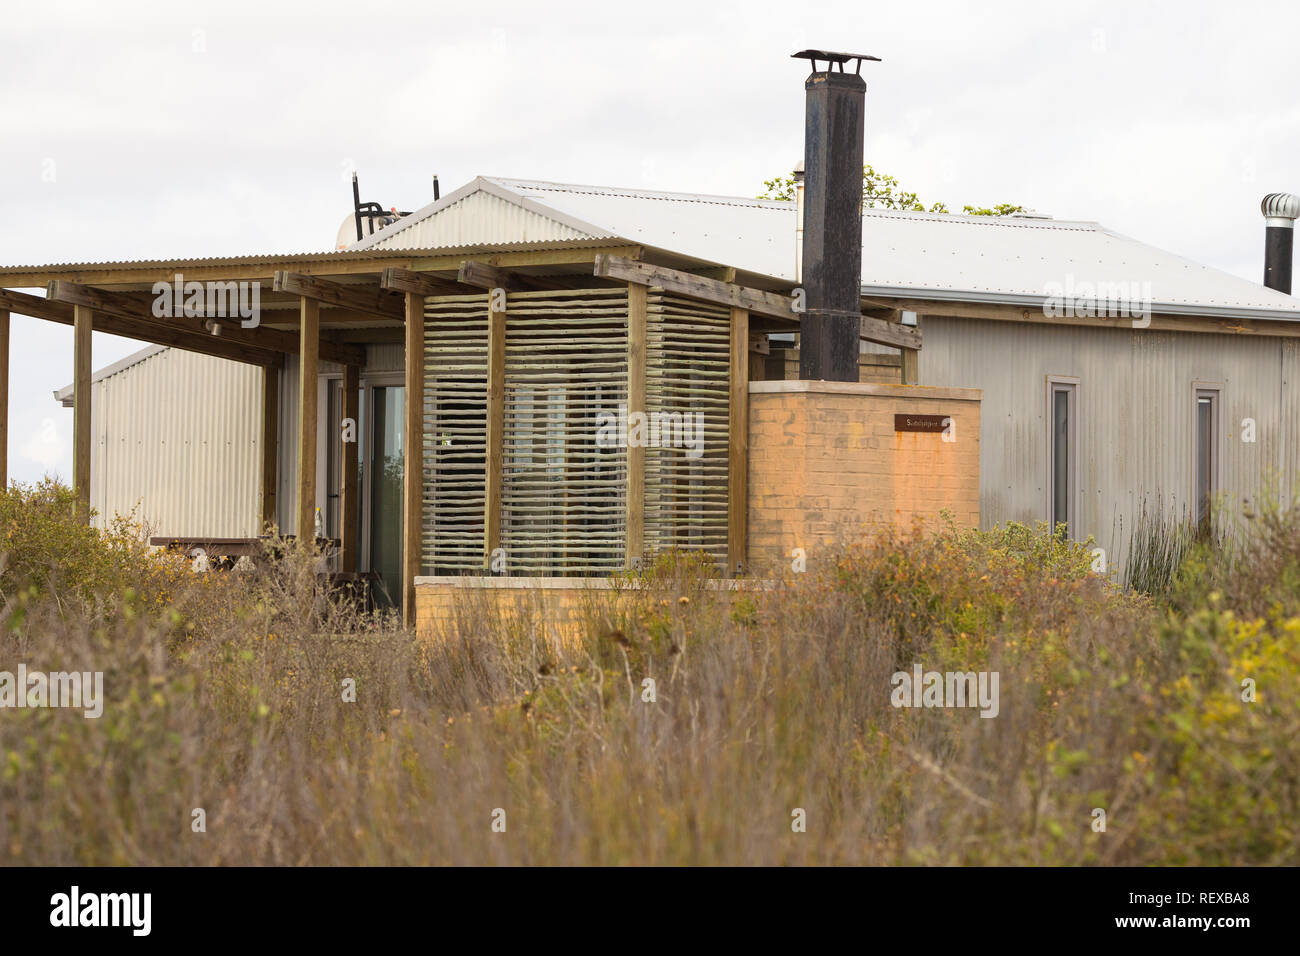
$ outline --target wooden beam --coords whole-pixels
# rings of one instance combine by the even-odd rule
[[[133,294],[100,289],[63,281],[52,281],[47,287],[47,298],[68,304],[86,306],[101,316],[115,317],[126,320],[138,328],[157,331],[160,336],[180,331],[231,345],[240,345],[265,351],[293,354],[299,352],[299,339],[294,333],[265,328],[242,328],[236,319],[221,322],[221,335],[213,335],[204,328],[205,319],[197,317],[158,318],[153,315],[143,300]],[[321,358],[341,364],[365,364],[364,348],[327,342],[318,352]],[[105,325],[100,331],[110,331]]]
[[[547,249],[478,255],[475,259],[489,265],[505,267],[521,266],[567,265],[582,266],[592,263],[599,254],[610,254],[633,259],[639,258],[644,252],[640,245],[624,245],[578,249]],[[419,271],[429,270],[433,271],[458,270],[467,257],[463,253],[458,256],[446,255],[417,259],[406,267]]]
[[[917,350],[922,347],[922,337],[920,331],[908,326],[904,326],[897,322],[866,316],[861,316],[859,338],[874,343],[906,349]]]
[[[298,382],[298,413],[297,506],[295,532],[299,543],[315,547],[315,518],[318,393],[319,320],[320,302],[304,296],[300,301],[300,330]]]
[[[633,413],[646,413],[648,287],[639,283],[628,283],[628,331],[627,362],[628,372],[627,407],[629,422]],[[627,474],[625,567],[635,567],[642,561],[645,549],[645,481],[646,451],[643,445],[627,443]]]
[[[458,283],[484,289],[502,288],[508,291],[561,291],[573,288],[573,283],[547,277],[526,275],[476,260],[468,260],[461,264],[458,274]]]
[[[74,396],[73,486],[76,497],[76,519],[84,523],[89,521],[92,435],[91,401],[92,379],[92,339],[93,319],[92,310],[78,305],[74,311]]]
[[[424,343],[424,296],[407,292],[405,300],[406,343],[404,352],[405,384],[404,494],[403,518],[402,603],[404,625],[412,630],[416,627],[415,579],[421,572],[421,549],[423,529],[423,477]]]
[[[277,365],[283,362],[282,353],[216,341],[213,336],[184,329],[173,329],[118,317],[99,314],[95,320],[96,328],[102,332],[260,366]],[[72,305],[10,290],[0,290],[0,306],[12,312],[69,326],[74,324]]]
[[[800,322],[800,313],[795,311],[793,298],[772,292],[749,288],[661,266],[653,265],[612,255],[601,255],[596,258],[594,265],[594,276],[661,287],[668,291],[720,305],[744,309],[750,312],[796,323]]]
[[[7,457],[8,449],[8,432],[10,377],[10,313],[6,310],[0,310],[0,493],[8,489]]]
[[[383,270],[380,281],[381,288],[392,291],[423,296],[458,294],[467,294],[472,291],[461,287],[458,282],[431,275],[425,272],[419,272],[398,267],[390,267]]]
[[[728,575],[739,575],[747,565],[748,449],[749,339],[748,312],[734,307],[730,315],[729,422],[728,516]]]
[[[393,327],[383,327],[371,329],[345,329],[325,330],[321,333],[323,341],[337,343],[376,344],[392,344],[405,343],[405,332],[403,328]]]
[[[353,309],[334,307],[321,303],[321,325],[323,330],[333,325],[357,325],[386,327],[392,323],[401,321],[391,316],[359,311]],[[295,335],[299,315],[296,298],[291,309],[281,307],[269,308],[263,305],[261,316],[261,328],[288,327]]]
[[[745,309],[748,313],[799,323],[803,313],[794,311],[794,298],[776,293],[742,286],[664,267],[607,255],[597,256],[594,267],[596,276],[639,282],[663,288],[668,291],[731,308]],[[865,316],[861,318],[860,339],[898,347],[921,348],[921,338],[918,332],[893,322]]]
[[[914,299],[900,299],[892,304],[899,309],[916,312],[920,321],[925,316],[967,318],[1049,325],[1062,325],[1116,329],[1122,331],[1165,331],[1289,338],[1300,338],[1300,323],[1285,320],[1239,319],[1224,317],[1175,315],[1164,313],[1153,313],[1149,325],[1134,327],[1132,317],[1064,316],[1047,318],[1040,307]]]
[[[97,286],[131,285],[149,287],[158,282],[173,283],[178,272],[188,281],[260,281],[270,286],[276,271],[292,271],[302,274],[327,277],[365,277],[374,280],[385,265],[411,267],[414,261],[408,250],[398,255],[370,255],[345,259],[308,261],[290,258],[275,258],[242,262],[212,264],[210,260],[176,260],[148,263],[86,264],[18,270],[0,270],[0,282],[15,288],[39,288],[54,280]]]
[[[341,542],[340,571],[351,574],[357,570],[359,537],[358,504],[359,500],[358,449],[360,403],[359,392],[360,370],[357,366],[345,366],[342,385],[342,416],[341,467],[340,496],[340,536]]]
[[[0,288],[0,306],[11,312],[70,326],[74,324],[74,311],[71,305],[26,293]]]
[[[507,312],[494,309],[496,297],[489,294],[489,328],[487,381],[485,507],[484,530],[484,568],[490,568],[493,551],[501,546],[505,385],[506,339]]]
[[[268,526],[278,533],[278,511],[279,399],[280,375],[278,367],[269,366],[264,369],[262,403],[261,518],[260,532],[266,532]]]
[[[273,281],[273,290],[297,295],[339,308],[349,309],[397,319],[403,317],[403,302],[384,290],[366,286],[350,285],[289,271],[276,271]]]
[[[731,283],[736,282],[737,271],[735,267],[719,266],[702,266],[682,270],[691,274]]]

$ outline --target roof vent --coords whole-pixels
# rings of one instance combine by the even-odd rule
[[[1266,221],[1266,237],[1264,286],[1287,294],[1291,292],[1293,252],[1294,222],[1300,215],[1300,197],[1287,193],[1272,193],[1264,196],[1260,207]]]
[[[1300,198],[1293,194],[1285,193],[1270,193],[1263,198],[1260,208],[1267,221],[1266,226],[1272,226],[1291,227],[1296,219],[1300,217]]]

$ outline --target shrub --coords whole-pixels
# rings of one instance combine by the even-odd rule
[[[1207,550],[1181,570],[1179,600],[1163,604],[1090,573],[1091,550],[1041,526],[1012,525],[986,532],[893,533],[808,553],[808,572],[737,591],[708,586],[708,562],[673,554],[585,598],[567,640],[547,630],[536,594],[505,606],[470,588],[450,626],[424,638],[332,600],[317,575],[314,556],[291,548],[253,573],[178,574],[159,609],[137,586],[115,593],[116,579],[92,578],[96,596],[116,595],[118,614],[104,615],[96,602],[55,603],[52,585],[0,620],[5,657],[38,669],[103,669],[108,702],[98,722],[66,710],[0,711],[0,856],[13,863],[329,864],[614,863],[1116,864],[1297,864],[1300,768],[1290,746],[1300,728],[1300,618],[1272,585],[1249,589],[1250,573],[1291,574],[1294,540],[1264,521],[1258,540],[1219,560]],[[928,670],[998,671],[1001,693],[996,719],[971,709],[891,707],[892,674],[916,664]],[[507,811],[507,835],[491,832],[495,809]],[[191,832],[193,809],[205,809],[207,833]],[[791,832],[794,809],[806,812],[807,832]],[[1255,680],[1256,701],[1241,699],[1245,679]],[[1107,813],[1106,832],[1093,830],[1096,809]],[[148,561],[128,573],[152,575]]]

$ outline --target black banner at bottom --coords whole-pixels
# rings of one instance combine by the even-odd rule
[[[666,945],[719,939],[733,945],[749,939],[770,944],[782,936],[812,944],[833,932],[864,940],[911,943],[956,934],[991,944],[1014,941],[1083,940],[1134,938],[1144,944],[1232,946],[1282,933],[1291,922],[1292,869],[808,869],[543,871],[520,869],[66,869],[0,870],[0,898],[7,941],[111,940],[118,944],[257,942],[325,943],[374,942],[376,931],[406,929],[434,942],[443,931],[466,930],[492,938],[578,932],[580,937]]]

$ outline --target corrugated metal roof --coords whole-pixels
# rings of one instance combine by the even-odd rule
[[[412,258],[409,251],[386,248],[366,248],[361,244],[355,244],[344,251],[304,253],[271,253],[223,257],[219,256],[182,259],[115,260],[0,266],[0,276],[37,272],[63,272],[79,270],[149,270],[191,267],[242,266],[264,263],[333,261],[338,262],[360,262]],[[523,251],[553,247],[562,249],[596,247],[609,244],[604,241],[592,239],[568,239],[564,240],[503,241],[493,244],[493,250],[502,252]],[[453,255],[482,253],[483,243],[438,247],[439,254]]]
[[[863,214],[863,294],[1042,307],[1045,296],[1090,284],[1127,285],[1132,291],[1121,302],[1149,303],[1154,312],[1291,320],[1300,316],[1300,300],[1115,233],[1095,222],[906,212],[868,208]],[[526,211],[527,229],[538,235],[616,238],[793,282],[795,208],[793,203],[745,198],[567,184],[481,176],[464,187],[348,249],[440,248],[441,241],[490,241],[510,233],[504,217],[493,232],[492,216],[502,216],[502,202]]]
[[[452,255],[548,248],[591,248],[617,241],[646,246],[792,283],[795,209],[793,203],[735,197],[581,185],[481,176],[456,191],[340,252],[328,252],[0,267],[0,275],[81,269],[147,269],[252,264],[260,262],[361,261],[403,257],[418,252]],[[1037,311],[1054,289],[1107,284],[1131,287],[1121,302],[1135,301],[1157,312],[1235,318],[1300,319],[1300,300],[1115,233],[1094,222],[921,213],[868,208],[863,215],[863,295],[1022,305]]]
[[[86,262],[62,262],[38,264],[0,266],[0,275],[43,270],[65,270],[83,268],[157,269],[190,265],[197,266],[248,265],[268,261],[306,262],[332,260],[342,261],[361,260],[392,257],[377,250],[366,252],[349,250],[344,252],[269,253],[248,255],[161,259],[113,260]]]

